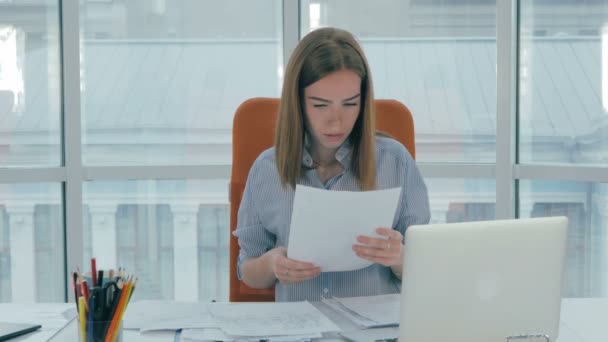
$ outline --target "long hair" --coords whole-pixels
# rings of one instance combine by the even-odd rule
[[[351,162],[351,167],[361,190],[374,190],[376,186],[375,151],[375,118],[372,81],[368,63],[361,47],[351,33],[337,28],[321,28],[310,33],[301,40],[293,52],[286,67],[275,136],[275,148],[276,164],[283,186],[290,185],[294,188],[302,173],[302,159],[305,129],[304,107],[302,99],[305,88],[333,72],[344,70],[351,70],[361,78],[361,109],[349,138],[353,146]]]

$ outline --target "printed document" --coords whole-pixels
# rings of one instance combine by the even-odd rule
[[[380,227],[392,228],[399,200],[401,188],[361,192],[343,191],[332,191],[297,185],[296,187],[287,253],[289,258],[301,261],[310,262],[320,267],[322,272],[347,271],[359,269],[369,266],[371,262],[358,257],[352,249],[353,244],[357,244],[356,237],[360,235],[379,237],[375,230]]]
[[[228,335],[237,336],[258,336],[293,335],[304,335],[335,331],[339,331],[338,327],[309,302],[289,302],[287,303],[209,303],[209,310],[223,332]]]
[[[197,302],[181,302],[150,300],[144,300],[133,303],[127,307],[123,320],[123,325],[124,329],[137,329],[141,331],[166,330],[177,330],[185,328],[212,328],[217,327],[217,324],[209,312],[206,304]]]

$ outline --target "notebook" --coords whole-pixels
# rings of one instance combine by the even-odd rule
[[[32,332],[41,328],[41,325],[30,324],[10,323],[0,322],[0,341],[7,341],[13,338]]]

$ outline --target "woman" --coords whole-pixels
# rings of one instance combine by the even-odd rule
[[[251,167],[238,215],[238,225],[234,234],[239,238],[240,252],[238,266],[239,278],[253,288],[266,288],[276,285],[274,298],[278,301],[317,301],[324,297],[344,297],[399,293],[403,254],[402,238],[406,228],[413,224],[428,223],[430,217],[426,187],[415,163],[403,145],[393,139],[376,136],[372,81],[367,61],[360,46],[351,34],[343,30],[332,28],[324,28],[312,32],[302,39],[291,56],[285,74],[274,147],[262,153]],[[360,257],[373,262],[371,266],[359,270],[343,272],[323,272],[312,263],[287,258],[287,246],[294,194],[296,184],[332,190],[360,191],[401,187],[401,197],[392,227],[377,228],[375,236],[359,236],[352,250]]]

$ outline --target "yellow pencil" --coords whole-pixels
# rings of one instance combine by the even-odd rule
[[[82,342],[86,342],[87,335],[86,332],[86,315],[85,300],[82,296],[78,298],[79,315],[80,325],[80,334],[81,338],[80,341]]]

